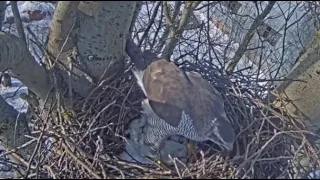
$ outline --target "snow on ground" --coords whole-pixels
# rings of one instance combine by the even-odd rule
[[[22,18],[28,18],[29,16],[27,12],[29,11],[33,11],[37,10],[42,12],[46,12],[53,13],[55,7],[50,3],[41,2],[31,1],[18,1],[18,7],[21,19]],[[9,8],[6,9],[6,19],[9,17],[13,17],[13,15],[12,10],[10,5]]]
[[[0,95],[13,107],[20,112],[26,112],[27,108],[27,104],[24,100],[20,98],[20,94],[24,93],[28,94],[27,87],[22,84],[19,80],[15,78],[11,78],[12,82],[12,87],[0,87]],[[41,59],[42,55],[38,48],[33,47],[36,45],[30,43],[32,42],[28,39],[32,38],[26,29],[27,25],[35,34],[40,42],[45,42],[48,34],[49,26],[51,21],[51,17],[47,17],[38,21],[34,21],[27,23],[23,23],[27,40],[31,54],[34,56],[36,61],[39,62],[38,54]],[[29,14],[25,13],[30,10],[37,10],[43,12],[48,12],[52,14],[54,11],[54,6],[50,3],[30,1],[18,1],[18,7],[21,17],[27,16]],[[3,30],[17,35],[16,29],[15,29],[14,25],[3,24]],[[6,9],[5,20],[13,16],[11,6]]]
[[[10,87],[6,87],[0,86],[0,95],[5,99],[8,104],[14,107],[17,111],[21,112],[25,112],[27,111],[27,107],[28,105],[26,101],[20,98],[20,94],[25,93],[27,94],[27,87],[22,84],[19,80],[15,78],[11,78],[12,80],[12,86]]]
[[[127,140],[126,151],[119,155],[121,159],[132,162],[138,162],[148,164],[153,163],[144,157],[149,155],[149,147],[142,144],[146,127],[146,118],[143,116],[132,121],[125,135],[131,136]],[[18,96],[22,93],[27,93],[27,88],[18,80],[12,77],[12,87],[6,88],[0,86],[0,95],[11,105],[17,110],[26,113],[27,103]],[[169,160],[168,154],[174,157],[178,157],[184,164],[187,160],[187,146],[186,148],[187,139],[180,136],[172,136],[165,140],[164,141],[164,148],[160,151],[163,159],[167,163]],[[27,17],[27,10],[36,10],[54,13],[54,6],[50,3],[30,1],[19,1],[18,4],[19,11],[22,17]],[[38,39],[42,42],[46,40],[49,27],[51,20],[51,16],[39,21],[33,21],[28,23],[24,23],[24,26],[29,26],[32,31],[36,34]],[[228,36],[222,33],[220,29],[211,24],[211,36],[216,37],[223,43],[227,44],[230,40]],[[31,41],[27,40],[32,54],[38,62],[41,60],[42,56],[40,51],[36,48],[32,48]],[[239,44],[234,42],[232,45],[231,51],[228,56],[232,57]],[[7,173],[0,163],[0,177],[7,177]],[[195,15],[202,21],[206,19],[205,14],[195,12]],[[12,16],[11,6],[6,9],[6,19]],[[4,30],[12,33],[16,33],[14,28],[4,26]],[[221,53],[223,52],[224,48],[217,46],[217,51]],[[141,11],[146,13],[147,11],[145,6],[143,6]],[[25,30],[27,39],[31,38]],[[0,151],[2,151],[3,147],[0,143]],[[144,23],[148,23],[147,17]],[[40,55],[40,60],[39,58],[36,54]],[[143,32],[138,35],[142,36]],[[246,63],[240,64],[245,66]],[[153,5],[149,5],[150,9]]]
[[[20,94],[24,93],[28,94],[27,87],[23,85],[21,81],[13,77],[12,78],[12,86],[8,87],[4,87],[0,84],[0,95],[4,98],[7,103],[15,108],[18,112],[25,113],[27,110],[28,105],[26,101],[20,98]],[[17,3],[21,18],[28,17],[27,10],[38,10],[42,12],[47,12],[54,13],[54,6],[49,3],[29,1],[20,1]],[[52,17],[46,17],[45,19],[38,21],[34,21],[27,23],[23,23],[24,27],[29,26],[32,31],[36,34],[40,42],[45,42],[48,32],[48,28]],[[6,163],[8,157],[2,157],[0,160],[0,178],[4,178],[15,177],[15,173],[11,167],[8,163]],[[31,38],[26,29],[25,31],[27,42],[29,45],[29,49],[31,53],[35,58],[38,63],[41,60],[34,54],[36,53],[41,56],[41,52],[36,48],[34,50],[29,40]],[[2,30],[8,32],[12,33],[17,35],[16,28],[12,25],[4,24]],[[10,5],[6,10],[5,21],[9,18],[13,16]],[[4,152],[4,148],[0,141],[0,154]]]

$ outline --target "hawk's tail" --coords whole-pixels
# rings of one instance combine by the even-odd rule
[[[146,96],[146,94],[145,89],[143,83],[143,79],[144,71],[142,70],[137,69],[134,65],[131,69],[131,71],[132,71],[134,75],[137,80],[138,85],[140,86]]]

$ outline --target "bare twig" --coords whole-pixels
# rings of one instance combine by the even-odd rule
[[[12,10],[14,17],[15,22],[19,36],[20,38],[23,42],[26,47],[27,47],[27,44],[25,35],[23,27],[21,20],[20,13],[19,15],[19,10],[17,5],[17,1],[10,1],[10,2],[12,9]]]
[[[67,152],[74,160],[75,161],[77,162],[83,167],[93,176],[98,179],[102,179],[99,175],[94,172],[95,171],[91,169],[87,164],[82,161],[71,151],[67,145],[63,144],[63,146]]]
[[[239,46],[239,47],[235,53],[226,69],[227,73],[229,73],[233,72],[236,66],[245,52],[249,43],[251,40],[254,34],[257,29],[261,24],[265,18],[269,13],[272,9],[276,1],[270,1],[269,3],[263,11],[262,13],[257,16],[250,27],[250,28],[244,37],[242,42]]]
[[[146,29],[144,32],[144,33],[139,41],[138,45],[140,48],[143,41],[147,36],[150,29],[154,23],[156,17],[158,13],[160,5],[161,5],[161,1],[159,1],[156,6],[153,12],[152,16]]]
[[[171,25],[170,26],[170,31],[169,36],[163,51],[162,56],[163,58],[170,59],[171,54],[172,55],[174,48],[183,32],[185,27],[187,24],[190,16],[193,11],[201,2],[202,1],[197,1],[189,2],[190,1],[186,2],[185,7],[182,13],[181,18],[177,27],[175,27],[172,21],[172,20],[166,11],[164,11],[165,17],[166,15],[167,24]]]
[[[0,1],[0,30],[1,32],[3,22],[5,17],[6,2],[7,1]]]

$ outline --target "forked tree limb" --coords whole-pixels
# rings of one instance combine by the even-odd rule
[[[262,13],[257,16],[251,25],[242,42],[232,58],[230,62],[227,66],[226,71],[228,74],[232,73],[242,57],[246,51],[248,45],[257,29],[261,24],[265,18],[270,12],[277,1],[269,1],[269,3],[263,11]]]
[[[136,4],[134,12],[132,19],[131,25],[130,26],[129,33],[131,36],[134,27],[135,25],[136,20],[138,17],[141,10],[142,4],[143,6],[143,1],[137,1]]]
[[[168,3],[164,2],[164,15],[165,13],[167,23],[170,27],[170,32],[163,51],[162,56],[162,57],[166,59],[170,59],[170,57],[173,53],[175,47],[179,40],[179,39],[183,32],[185,27],[187,24],[191,15],[194,10],[201,2],[202,1],[187,1],[185,5],[184,9],[182,13],[181,18],[177,27],[175,27],[175,23],[173,22],[171,17],[169,16],[167,4]]]
[[[19,80],[30,89],[39,97],[42,99],[46,98],[51,89],[51,82],[49,77],[44,68],[39,65],[29,51],[25,45],[23,41],[14,35],[4,32],[0,32],[0,47],[1,51],[0,56],[0,71],[8,69],[12,72],[15,76]]]
[[[164,31],[162,35],[159,39],[159,45],[158,45],[156,50],[154,51],[156,52],[160,52],[163,48],[166,42],[166,40],[168,37],[170,30],[170,26],[167,24],[165,27]],[[182,2],[180,1],[175,1],[175,5],[173,10],[173,14],[171,19],[174,21],[176,21],[177,16],[179,11],[180,11],[180,6],[181,8]],[[167,10],[168,9],[164,9],[165,8],[167,7],[163,5],[163,9],[164,12],[165,14]]]

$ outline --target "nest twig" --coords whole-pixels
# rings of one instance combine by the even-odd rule
[[[318,149],[310,137],[316,135],[306,130],[303,120],[291,117],[287,114],[285,109],[274,109],[265,101],[266,88],[252,84],[250,77],[243,76],[239,73],[234,74],[231,80],[222,76],[218,76],[217,71],[205,65],[184,64],[182,68],[201,72],[210,82],[214,83],[225,99],[225,108],[237,134],[237,139],[233,152],[228,155],[223,155],[212,149],[215,145],[208,142],[202,143],[199,161],[180,166],[182,162],[175,158],[175,168],[171,171],[165,171],[156,166],[146,165],[128,162],[119,159],[118,155],[123,152],[126,139],[123,134],[130,120],[138,116],[142,94],[129,70],[119,76],[101,82],[97,88],[87,97],[76,104],[74,110],[75,114],[62,114],[58,116],[49,116],[53,123],[49,126],[45,125],[46,121],[39,118],[34,124],[34,140],[42,145],[38,147],[31,163],[27,163],[24,168],[29,170],[28,178],[34,177],[69,178],[174,178],[290,178],[298,176],[303,177],[314,168],[319,167]],[[298,175],[298,165],[293,166],[292,162],[299,163],[302,157],[309,157],[309,163],[303,173],[300,169]],[[45,144],[47,138],[51,138],[51,147],[50,151]]]

